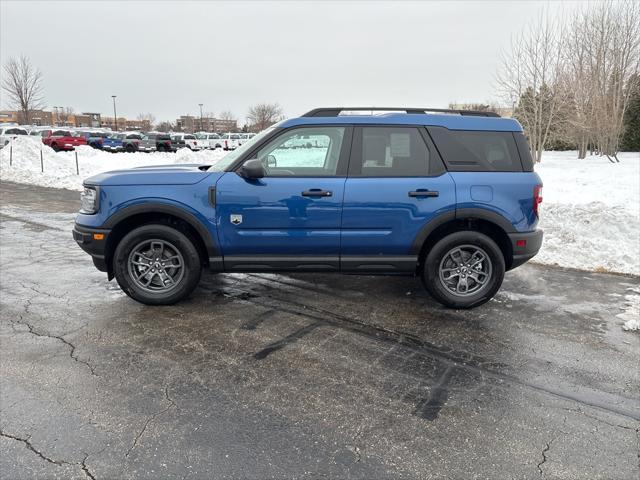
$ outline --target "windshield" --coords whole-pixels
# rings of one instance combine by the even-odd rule
[[[273,126],[259,133],[236,149],[227,154],[218,162],[210,167],[208,171],[219,172],[223,171],[234,162],[252,148],[264,138],[275,130],[276,126]]]
[[[25,130],[17,128],[12,128],[14,129],[7,129],[5,133],[7,134],[22,135],[26,135],[27,133]]]

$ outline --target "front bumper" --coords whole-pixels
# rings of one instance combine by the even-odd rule
[[[104,272],[108,272],[109,270],[106,259],[106,248],[109,235],[112,231],[108,229],[100,229],[91,227],[87,227],[76,224],[72,231],[73,237],[80,247],[91,256],[94,264],[97,269]]]
[[[513,253],[512,261],[509,269],[515,268],[523,264],[535,256],[539,251],[541,247],[543,239],[543,231],[539,229],[531,232],[519,233],[514,233],[508,234],[510,240]]]

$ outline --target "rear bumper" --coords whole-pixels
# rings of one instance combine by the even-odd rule
[[[539,251],[541,247],[543,238],[543,230],[536,230],[532,232],[516,233],[508,234],[512,246],[513,256],[509,269],[515,268],[523,264],[535,256]]]
[[[112,230],[106,229],[99,229],[90,227],[86,227],[76,224],[72,231],[73,237],[80,247],[92,257],[93,262],[97,269],[104,272],[108,272],[108,266],[106,260],[106,247],[109,235]]]

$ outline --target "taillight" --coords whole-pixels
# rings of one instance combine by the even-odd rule
[[[534,187],[533,198],[533,210],[537,218],[538,216],[539,218],[540,205],[542,202],[542,185],[537,185]]]

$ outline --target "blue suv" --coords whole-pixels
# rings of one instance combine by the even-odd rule
[[[203,266],[218,272],[339,272],[348,274],[419,275],[432,297],[450,308],[470,308],[488,301],[498,291],[506,271],[524,263],[539,251],[543,233],[536,229],[542,184],[534,169],[527,142],[517,121],[486,112],[409,108],[329,108],[313,110],[299,118],[285,120],[262,132],[213,165],[172,165],[143,167],[100,174],[86,180],[73,235],[79,246],[91,255],[96,268],[109,274],[131,298],[149,305],[172,304],[186,297],[197,286]],[[355,112],[372,110],[367,116]],[[373,110],[392,112],[374,114]]]

